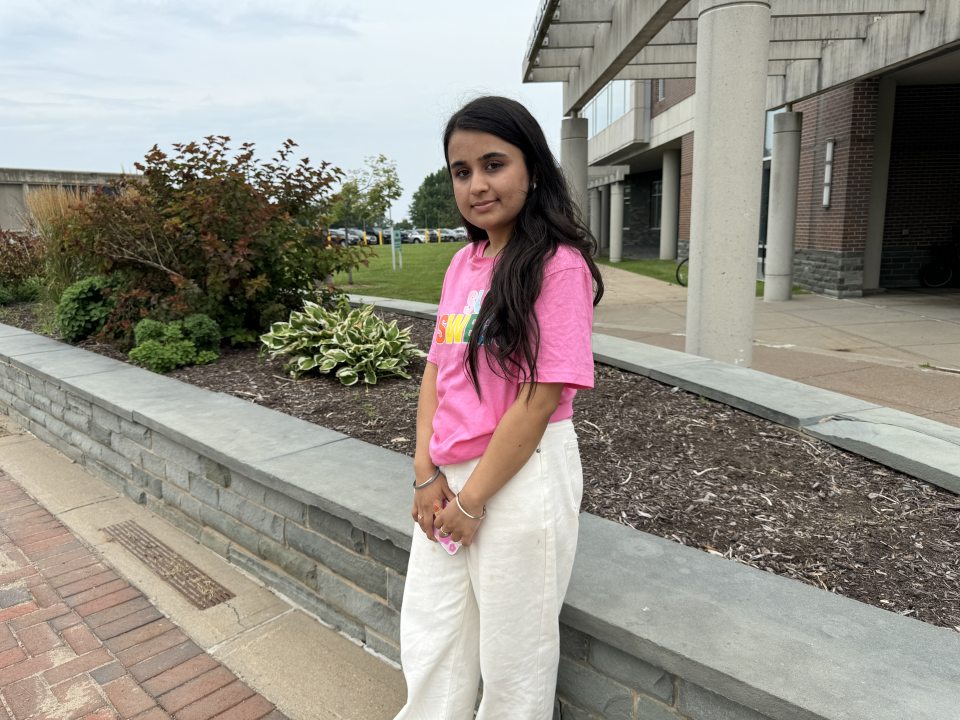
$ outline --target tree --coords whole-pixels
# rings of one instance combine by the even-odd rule
[[[414,194],[409,211],[410,217],[413,222],[427,227],[455,227],[462,224],[462,219],[456,207],[450,176],[446,167],[441,169],[427,176]]]
[[[348,179],[343,182],[332,204],[330,211],[330,221],[332,225],[342,225],[352,227],[383,225],[393,202],[401,196],[402,191],[395,163],[381,154],[375,157],[366,157],[366,167],[350,173]]]

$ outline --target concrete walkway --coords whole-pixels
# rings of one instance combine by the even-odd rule
[[[32,718],[105,720],[116,717],[241,720],[258,718],[308,720],[389,720],[404,702],[405,686],[400,672],[262,586],[210,551],[0,415],[0,720]],[[102,529],[130,519],[235,596],[202,611]]]
[[[954,426],[960,426],[960,288],[940,291],[894,291],[857,299],[834,299],[816,295],[798,295],[788,302],[766,303],[758,298],[755,304],[753,369],[852,396]],[[685,341],[686,288],[614,268],[601,267],[607,292],[596,312],[594,331],[676,350],[683,350]]]

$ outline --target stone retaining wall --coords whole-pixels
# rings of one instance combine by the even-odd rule
[[[398,661],[399,612],[411,530],[408,458],[230,396],[213,393],[0,324],[0,409],[28,430],[341,631],[390,659]],[[960,636],[584,514],[576,566],[562,617],[562,655],[558,687],[559,705],[564,719],[748,720],[804,718],[892,720],[954,717],[960,700]]]

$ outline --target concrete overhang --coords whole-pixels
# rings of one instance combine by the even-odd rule
[[[773,108],[808,97],[835,86],[864,77],[886,73],[960,46],[960,2],[956,0],[770,0],[771,10],[767,108]],[[694,78],[696,73],[698,0],[542,0],[530,37],[523,67],[524,82],[564,82],[564,114],[579,112],[610,80],[618,79]]]

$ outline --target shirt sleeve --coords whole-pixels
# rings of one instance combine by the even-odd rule
[[[540,295],[535,305],[535,313],[539,324],[540,334],[537,361],[537,382],[562,383],[568,387],[576,389],[592,388],[594,384],[594,368],[591,337],[593,316],[593,277],[584,265],[559,270],[545,276]]]

